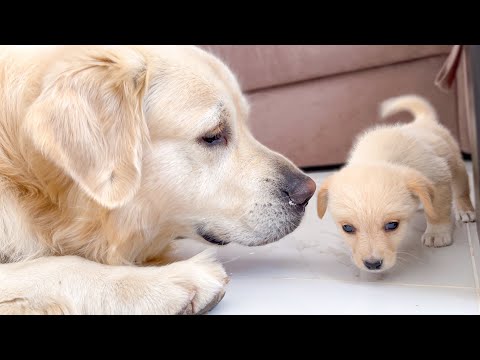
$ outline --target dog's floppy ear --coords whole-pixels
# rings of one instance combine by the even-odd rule
[[[51,67],[43,81],[42,91],[31,107],[26,117],[24,128],[35,148],[47,158],[65,171],[90,197],[107,208],[114,208],[123,205],[132,198],[138,189],[141,177],[142,144],[149,138],[142,107],[142,102],[147,80],[146,60],[134,50],[126,47],[94,47],[69,47],[62,55],[60,60]]]
[[[328,188],[330,184],[331,180],[331,176],[324,180],[324,181],[319,188],[317,198],[317,214],[321,220],[324,216],[327,208],[328,198]]]
[[[425,213],[431,218],[434,219],[436,215],[433,205],[434,193],[434,186],[432,182],[422,174],[415,170],[408,170],[406,176],[406,184],[409,191],[419,198],[423,205]]]

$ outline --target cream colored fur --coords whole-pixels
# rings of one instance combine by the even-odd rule
[[[178,238],[211,239],[248,245],[260,245],[277,240],[292,231],[299,223],[303,214],[293,213],[281,198],[282,171],[300,172],[290,161],[263,146],[253,138],[247,127],[248,105],[235,78],[226,66],[213,56],[193,46],[8,46],[0,48],[0,217],[2,221],[0,242],[0,313],[137,314],[189,314],[206,312],[221,299],[228,276],[211,254],[201,254],[191,259],[158,266],[173,261],[168,252],[170,244]],[[226,141],[210,147],[204,139],[218,135]]]
[[[425,99],[414,95],[406,95],[386,100],[381,107],[381,117],[387,117],[401,111],[408,111],[414,114],[415,120],[409,124],[383,125],[368,130],[358,138],[352,149],[346,166],[326,180],[320,187],[318,195],[318,214],[322,218],[328,206],[344,238],[351,248],[354,262],[360,269],[367,270],[364,261],[381,260],[383,264],[380,270],[390,269],[395,263],[397,247],[404,237],[409,221],[421,202],[425,211],[428,225],[421,241],[427,246],[441,247],[450,245],[453,241],[452,236],[451,208],[453,200],[457,210],[457,218],[464,222],[475,222],[475,214],[470,198],[467,173],[457,144],[447,129],[438,122],[435,110]],[[385,224],[393,221],[399,222],[398,229],[391,231],[385,231]],[[347,233],[342,229],[342,225],[351,225],[356,229],[355,233]]]

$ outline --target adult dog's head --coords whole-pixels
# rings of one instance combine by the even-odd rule
[[[308,201],[315,191],[315,183],[284,157],[268,149],[253,138],[247,127],[248,105],[235,78],[225,65],[213,56],[193,46],[117,46],[80,46],[56,49],[46,64],[40,93],[28,111],[24,124],[36,149],[65,172],[84,194],[102,206],[123,215],[124,219],[156,238],[158,231],[171,238],[184,237],[202,238],[213,244],[240,243],[246,245],[262,245],[278,240],[292,231],[299,225]]]

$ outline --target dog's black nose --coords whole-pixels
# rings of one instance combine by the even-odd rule
[[[366,268],[370,270],[378,270],[382,267],[383,261],[384,260],[364,260],[364,262],[363,262]]]
[[[290,200],[297,205],[301,205],[306,206],[311,197],[314,195],[316,188],[316,184],[311,178],[307,176],[302,174],[302,176],[298,176],[290,178],[287,184],[286,192]]]

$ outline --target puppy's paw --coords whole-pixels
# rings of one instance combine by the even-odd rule
[[[425,246],[430,247],[443,247],[451,245],[453,243],[452,230],[451,224],[447,224],[433,225],[428,224],[425,232],[422,237],[422,242]]]
[[[188,260],[169,265],[175,268],[176,277],[176,283],[187,289],[192,290],[190,298],[185,305],[177,314],[206,314],[218,304],[224,296],[225,292],[225,287],[229,279],[222,265],[215,260],[210,252],[203,252]]]
[[[456,220],[464,223],[475,222],[476,220],[476,215],[475,211],[457,211],[456,216]]]

